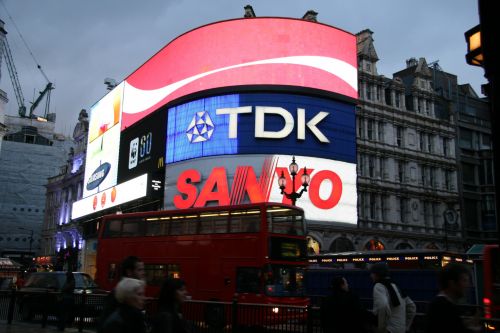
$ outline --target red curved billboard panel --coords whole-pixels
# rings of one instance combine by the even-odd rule
[[[204,26],[182,35],[163,48],[124,81],[124,93],[121,128],[125,128],[148,115],[159,107],[177,98],[203,90],[244,85],[275,85],[294,86],[318,89],[343,95],[357,99],[357,73],[356,40],[354,35],[327,25],[300,20],[281,18],[255,18],[225,21]]]

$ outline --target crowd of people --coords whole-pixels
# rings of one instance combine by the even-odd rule
[[[384,263],[378,263],[370,266],[370,276],[373,282],[373,309],[364,308],[358,297],[350,290],[348,281],[340,275],[334,278],[331,284],[331,294],[323,299],[320,308],[321,325],[323,333],[340,332],[365,333],[404,333],[409,331],[416,313],[416,304],[391,280],[388,266]],[[189,329],[182,317],[181,307],[187,296],[187,290],[184,281],[179,279],[166,278],[159,293],[156,313],[146,321],[144,308],[146,300],[144,263],[138,257],[130,256],[121,263],[121,279],[106,299],[104,307],[98,322],[97,333],[188,333]],[[471,333],[480,331],[478,323],[463,320],[457,303],[465,295],[465,291],[469,284],[469,272],[464,266],[452,263],[444,267],[439,275],[440,292],[429,305],[426,317],[426,333],[446,332],[463,333]],[[75,279],[72,273],[68,271],[60,300],[61,312],[58,328],[63,331],[68,319],[68,311],[73,305],[74,300],[72,296],[75,286]]]

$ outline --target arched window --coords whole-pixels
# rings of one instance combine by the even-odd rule
[[[397,245],[395,249],[398,250],[402,250],[413,249],[413,245],[412,247],[409,243],[403,242]]]
[[[321,250],[321,246],[319,242],[313,237],[311,236],[307,236],[306,239],[307,239],[308,247],[308,253],[311,254],[319,254]]]
[[[330,247],[330,252],[345,252],[354,251],[354,245],[348,238],[344,237],[339,237],[333,241]]]
[[[374,251],[385,250],[385,245],[381,242],[377,240],[373,239],[370,239],[366,244],[364,249],[368,251]]]

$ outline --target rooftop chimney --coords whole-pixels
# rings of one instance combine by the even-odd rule
[[[316,11],[312,10],[308,10],[304,15],[302,18],[303,19],[307,21],[313,22],[317,22],[317,17],[318,13]]]
[[[244,14],[244,18],[251,18],[256,17],[255,13],[251,5],[246,5],[244,8],[245,12]]]

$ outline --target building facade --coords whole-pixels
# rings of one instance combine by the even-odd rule
[[[86,110],[81,110],[73,134],[73,146],[70,150],[66,163],[60,167],[60,173],[55,176],[48,178],[46,197],[46,204],[42,234],[42,248],[36,263],[59,269],[67,269],[80,270],[83,263],[80,254],[85,244],[80,229],[71,219],[72,203],[82,198],[83,189],[83,180],[88,130],[88,115]]]
[[[58,173],[60,165],[64,163],[71,144],[70,139],[54,132],[55,122],[43,122],[33,119],[5,115],[5,121],[8,131],[4,138],[0,155],[0,203],[0,255],[24,258],[30,258],[40,250],[40,236],[45,208],[45,187],[47,179]]]
[[[358,228],[336,227],[324,230],[318,226],[311,225],[311,243],[324,252],[334,252],[354,250],[403,249],[420,249],[425,248],[464,251],[463,233],[460,210],[459,190],[457,180],[456,117],[451,108],[442,111],[437,105],[438,95],[433,88],[432,73],[424,58],[407,60],[407,68],[394,74],[392,80],[377,72],[377,56],[371,30],[365,30],[357,34],[358,54],[359,103],[357,108],[358,190]]]

